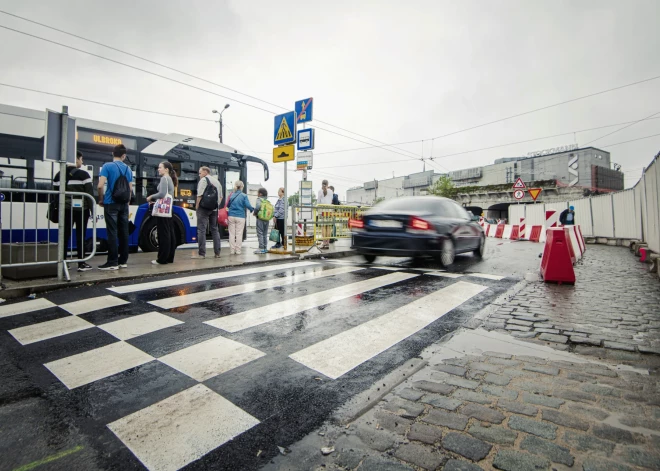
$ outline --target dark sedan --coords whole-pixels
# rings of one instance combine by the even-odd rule
[[[352,230],[352,247],[370,263],[378,256],[411,257],[433,257],[445,266],[452,265],[456,254],[473,252],[478,256],[483,256],[486,239],[482,227],[471,219],[467,211],[450,199],[432,196],[420,196],[418,197],[402,197],[382,202],[365,213],[363,220],[350,222]]]

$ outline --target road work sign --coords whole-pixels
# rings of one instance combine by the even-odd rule
[[[291,161],[295,159],[295,146],[293,144],[274,148],[273,151],[273,162],[276,163],[282,162]]]
[[[516,180],[516,181],[513,186],[513,189],[525,189],[526,187],[525,183],[524,183],[520,177]]]
[[[296,114],[294,110],[290,112],[275,116],[274,121],[274,145],[280,145],[294,143],[296,142]]]
[[[528,189],[528,192],[533,200],[536,201],[536,200],[541,192],[542,192],[542,188],[534,188],[532,189]]]

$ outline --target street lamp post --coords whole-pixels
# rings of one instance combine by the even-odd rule
[[[213,113],[215,113],[219,114],[219,142],[223,144],[223,130],[222,113],[231,105],[227,104],[226,104],[223,109],[223,110],[219,112],[216,110],[212,110]]]

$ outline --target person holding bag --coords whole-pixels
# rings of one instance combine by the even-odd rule
[[[284,206],[284,188],[280,187],[278,191],[278,196],[279,198],[275,205],[274,209],[274,213],[273,220],[275,224],[275,230],[278,231],[276,241],[271,235],[271,240],[277,243],[271,248],[278,249],[282,248],[286,249],[286,240],[284,240],[284,217],[285,213]]]
[[[253,212],[254,208],[250,203],[247,196],[242,191],[245,185],[239,180],[234,183],[234,190],[228,199],[228,224],[229,234],[230,254],[241,254],[241,249],[246,220],[246,208]]]
[[[155,265],[173,263],[176,247],[176,237],[172,215],[172,206],[174,189],[178,182],[176,173],[171,163],[166,161],[160,163],[158,167],[158,172],[161,178],[157,188],[157,193],[147,197],[147,202],[156,202],[152,215],[157,219],[157,232],[159,245],[157,259],[151,262]]]

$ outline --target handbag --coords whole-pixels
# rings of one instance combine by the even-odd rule
[[[234,193],[230,193],[230,194],[227,198],[226,203],[224,207],[219,209],[218,212],[218,224],[226,228],[228,227],[228,207],[229,199],[232,197],[230,196]]]
[[[270,232],[269,240],[273,242],[278,243],[280,239],[280,234],[278,229],[273,228]]]
[[[163,198],[157,199],[153,207],[152,212],[152,216],[157,217],[172,217],[172,212],[173,200],[171,195],[168,192]]]

